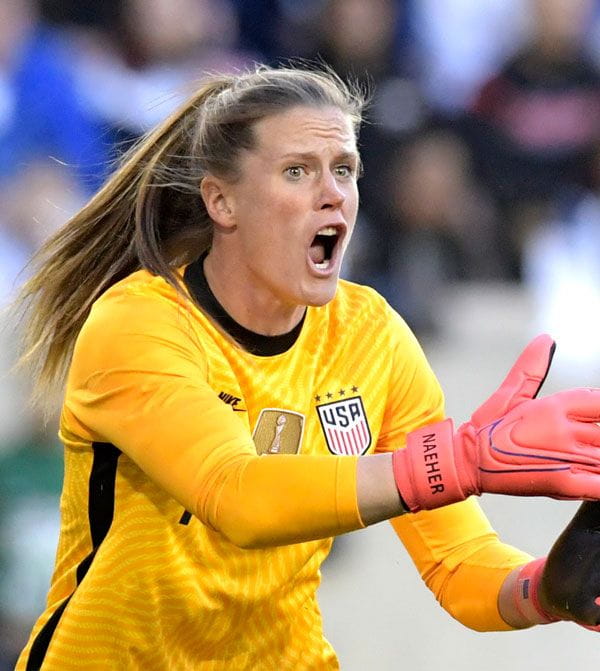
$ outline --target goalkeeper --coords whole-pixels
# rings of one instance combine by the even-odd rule
[[[600,492],[600,389],[575,389],[536,399],[555,348],[551,338],[541,335],[527,347],[497,391],[460,428],[444,417],[443,395],[424,354],[403,320],[372,290],[339,279],[341,263],[357,218],[360,163],[357,142],[363,99],[329,72],[261,67],[249,73],[210,78],[189,100],[131,150],[107,184],[40,251],[37,271],[23,288],[22,301],[29,313],[25,359],[34,365],[40,395],[67,376],[59,432],[65,448],[65,473],[56,564],[47,602],[18,661],[18,671],[120,669],[139,670],[336,669],[337,657],[324,635],[315,591],[333,537],[389,518],[434,595],[452,616],[477,630],[510,630],[563,618],[592,628],[600,621],[599,582],[592,566],[582,563],[566,583],[571,554],[596,551],[593,508],[584,508],[545,561],[502,544],[473,497],[484,492],[595,501]]]

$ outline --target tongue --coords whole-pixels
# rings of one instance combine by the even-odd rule
[[[314,242],[311,246],[309,251],[309,255],[312,261],[317,264],[322,263],[325,259],[325,250],[323,245],[316,242]]]

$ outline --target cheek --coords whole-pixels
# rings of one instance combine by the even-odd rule
[[[244,189],[243,196],[239,201],[238,206],[242,222],[252,219],[253,225],[262,222],[264,228],[269,230],[276,231],[280,230],[282,225],[298,218],[299,214],[306,212],[307,204],[298,190],[276,182],[268,181],[253,184],[248,188]]]
[[[304,234],[304,228],[307,220],[311,214],[310,204],[296,192],[292,190],[285,193],[279,193],[266,201],[262,210],[263,234],[271,238],[274,242],[291,241]]]
[[[345,203],[345,214],[347,219],[347,223],[353,227],[358,213],[359,205],[359,198],[358,191],[355,189],[347,195]]]

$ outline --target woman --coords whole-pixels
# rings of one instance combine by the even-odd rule
[[[550,362],[554,343],[543,335],[528,347],[498,391],[456,433],[444,417],[442,392],[420,348],[401,318],[372,290],[338,280],[342,258],[356,220],[360,163],[356,140],[363,100],[330,73],[260,67],[247,74],[212,78],[172,116],[139,143],[99,193],[41,252],[39,270],[23,291],[29,308],[28,357],[37,365],[40,392],[69,370],[59,430],[66,450],[61,532],[48,604],[19,660],[17,669],[337,669],[336,654],[323,636],[315,594],[332,536],[389,518],[429,584],[450,614],[477,629],[508,629],[550,620],[546,611],[531,604],[541,576],[539,561],[500,543],[470,494],[489,492],[600,499],[599,390],[576,390],[534,400]],[[524,573],[537,570],[533,591],[520,589]]]

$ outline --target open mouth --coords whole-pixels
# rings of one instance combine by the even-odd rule
[[[309,251],[310,258],[317,270],[328,270],[333,263],[334,257],[334,253],[337,244],[340,239],[340,230],[335,226],[326,226],[319,230],[312,242]]]

